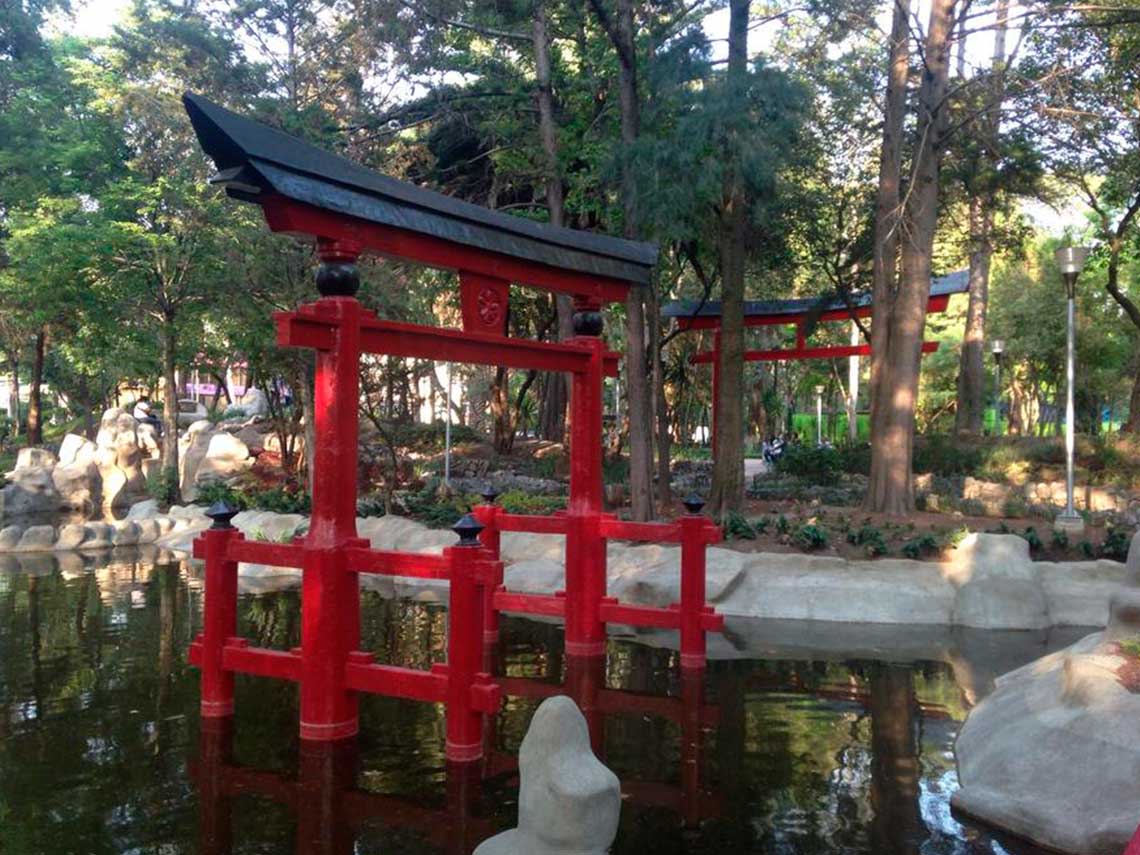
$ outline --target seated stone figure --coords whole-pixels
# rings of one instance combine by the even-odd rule
[[[557,695],[544,701],[535,713],[519,752],[520,786],[518,827],[491,838],[475,849],[475,855],[605,855],[617,834],[621,803],[620,784],[616,776],[596,758],[591,749],[586,721],[572,699]]]

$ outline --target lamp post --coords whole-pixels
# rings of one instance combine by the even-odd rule
[[[1001,436],[1001,426],[1000,422],[1001,416],[1000,404],[1001,400],[1001,366],[1004,347],[1004,342],[1000,339],[994,339],[991,345],[991,349],[994,357],[996,368],[994,399],[995,418],[994,431],[994,436]]]
[[[1075,532],[1083,531],[1083,519],[1077,514],[1074,504],[1074,464],[1075,430],[1074,386],[1075,378],[1075,288],[1078,277],[1090,253],[1090,249],[1086,247],[1062,247],[1055,250],[1055,258],[1065,283],[1067,294],[1066,404],[1066,508],[1055,520],[1056,527]]]
[[[822,385],[816,385],[814,388],[817,400],[817,447],[822,445],[822,396],[825,387]]]

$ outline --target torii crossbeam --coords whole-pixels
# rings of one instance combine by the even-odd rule
[[[871,356],[871,347],[868,343],[843,345],[809,346],[807,331],[809,320],[819,323],[845,321],[854,317],[871,319],[873,308],[870,294],[860,294],[848,303],[838,297],[821,307],[817,299],[807,298],[744,302],[744,327],[781,326],[796,326],[796,347],[744,351],[744,361],[798,361]],[[662,308],[662,317],[675,320],[681,331],[712,330],[714,334],[713,349],[692,355],[691,364],[712,363],[713,419],[712,434],[715,438],[715,418],[720,387],[721,303],[717,301],[673,301]],[[946,312],[951,295],[968,291],[968,272],[963,270],[932,279],[927,314]],[[937,352],[940,342],[932,341],[922,343],[922,354]]]

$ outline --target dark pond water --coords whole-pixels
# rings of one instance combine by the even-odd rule
[[[1029,853],[1033,850],[955,821],[948,804],[956,784],[952,745],[970,696],[944,661],[808,661],[742,658],[711,663],[703,685],[681,683],[672,651],[619,640],[612,642],[604,671],[563,660],[558,626],[508,620],[497,658],[514,693],[487,734],[489,758],[477,768],[449,769],[442,756],[442,711],[436,706],[378,698],[363,700],[360,739],[330,750],[310,750],[297,744],[295,688],[269,681],[240,677],[233,730],[199,727],[196,672],[185,664],[185,650],[199,619],[201,592],[196,572],[181,563],[147,563],[128,555],[62,568],[52,564],[0,572],[0,852],[9,855],[80,853],[463,853],[516,820],[517,780],[513,758],[539,698],[563,682],[586,708],[601,755],[622,780],[625,797],[616,853]],[[364,640],[383,662],[423,667],[444,657],[445,610],[364,594]],[[288,591],[243,598],[242,631],[259,644],[284,648],[296,644],[299,628],[298,595]]]

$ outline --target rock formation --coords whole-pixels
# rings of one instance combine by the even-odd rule
[[[605,855],[616,837],[621,807],[620,783],[615,775],[595,757],[590,745],[587,722],[572,700],[564,695],[545,700],[535,713],[519,752],[520,781],[518,827],[491,838],[475,849],[475,855]]]

